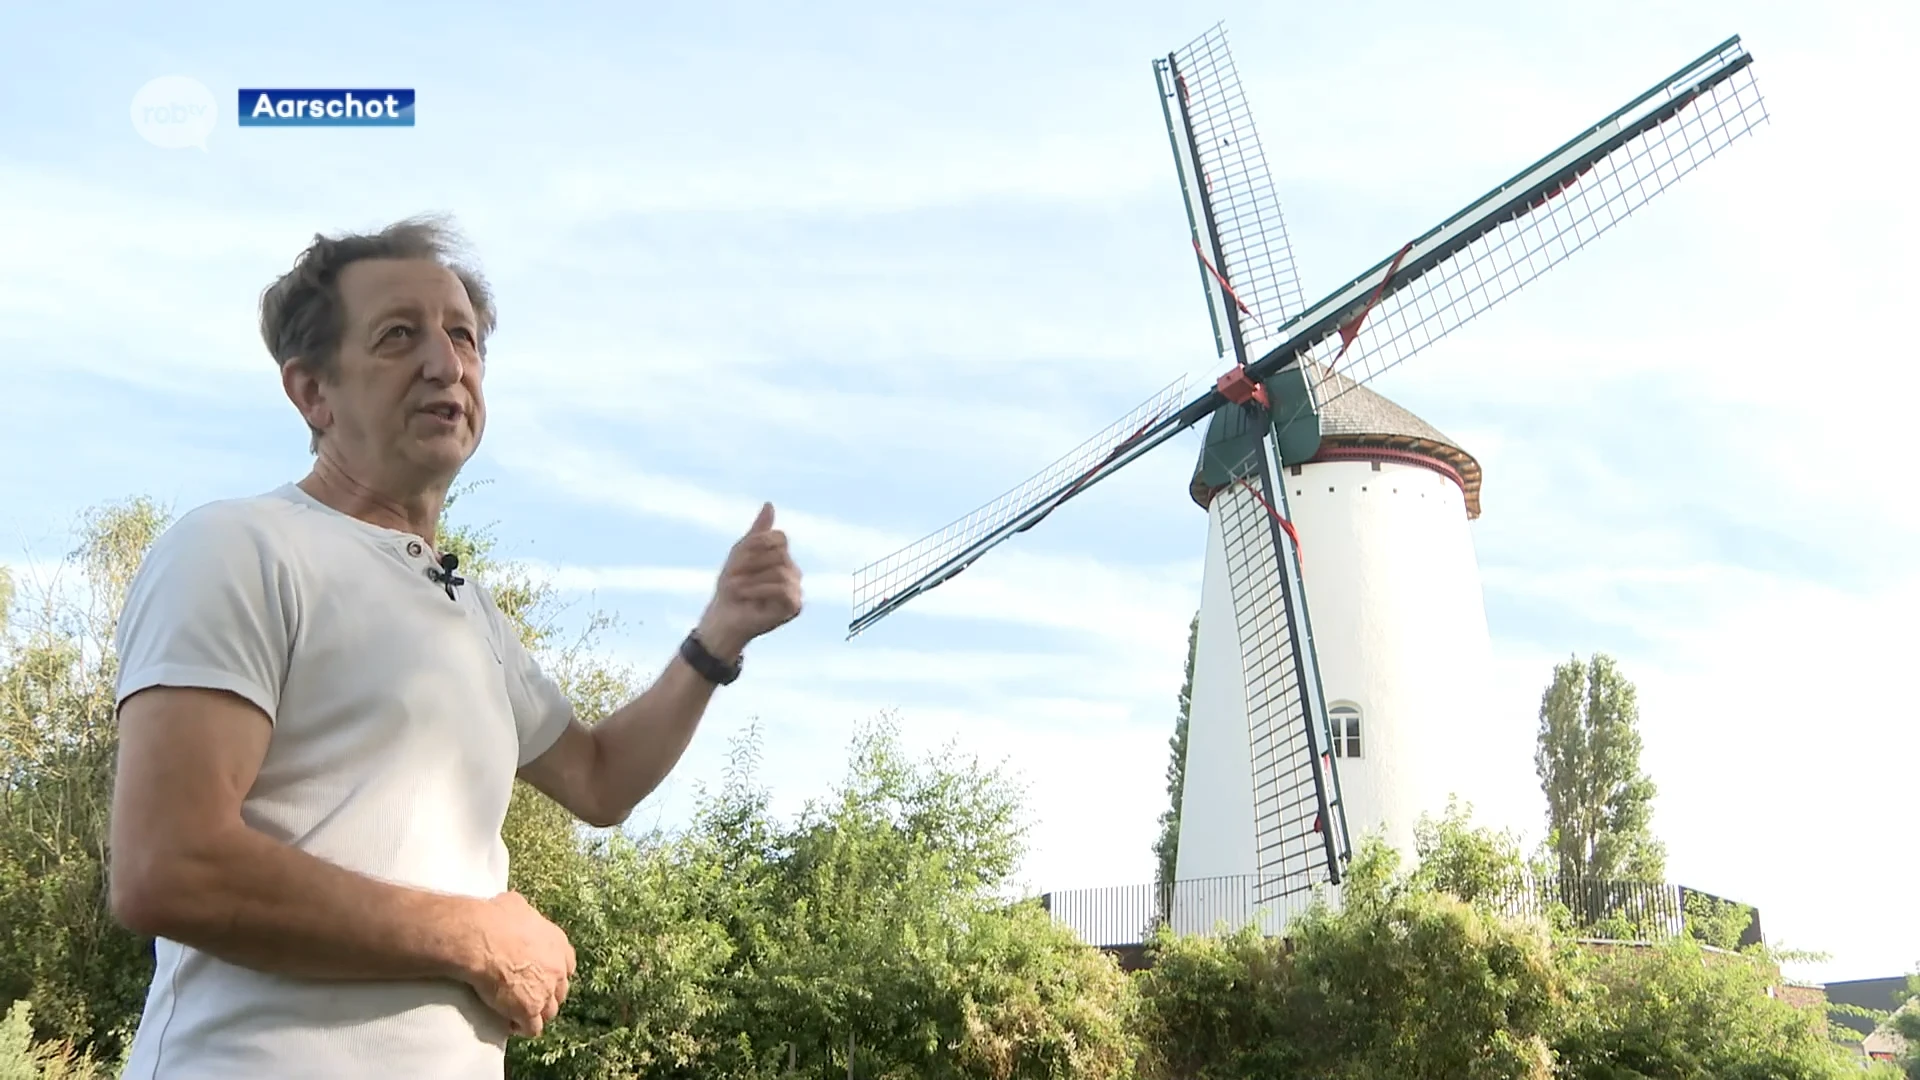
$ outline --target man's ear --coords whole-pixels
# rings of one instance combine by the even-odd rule
[[[282,367],[283,390],[314,432],[322,432],[331,426],[333,420],[330,403],[327,398],[325,380],[315,374],[299,357],[288,360]]]

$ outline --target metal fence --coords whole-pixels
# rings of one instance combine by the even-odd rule
[[[1550,921],[1558,914],[1575,926],[1604,937],[1608,935],[1655,941],[1685,932],[1683,890],[1678,886],[1639,882],[1530,877],[1489,892],[1478,899],[1510,918]]]
[[[1340,889],[1326,886],[1317,893],[1297,892],[1269,899],[1279,882],[1253,874],[1179,881],[1168,885],[1147,884],[1058,891],[1041,896],[1041,905],[1088,944],[1109,949],[1140,944],[1163,922],[1175,933],[1197,935],[1229,933],[1253,924],[1264,934],[1278,935],[1320,896],[1331,906],[1338,906]],[[1580,879],[1527,875],[1474,898],[1508,918],[1565,924],[1589,937],[1625,940],[1659,940],[1687,933],[1688,897],[1695,896],[1723,903],[1724,899],[1678,885]],[[1751,909],[1751,919],[1739,943],[1742,947],[1762,940],[1758,912]]]
[[[1281,879],[1251,874],[1179,881],[1168,885],[1147,884],[1059,891],[1041,896],[1042,905],[1089,944],[1107,948],[1142,943],[1162,921],[1178,934],[1230,933],[1256,922],[1263,933],[1276,934],[1311,905],[1314,895],[1305,891],[1269,898],[1280,891]],[[1337,897],[1337,888],[1327,893]]]

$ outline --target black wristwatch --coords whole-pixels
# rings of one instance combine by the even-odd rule
[[[697,631],[689,633],[680,646],[679,656],[699,674],[712,683],[722,686],[730,684],[738,678],[741,672],[741,661],[728,663],[713,655],[699,639]]]

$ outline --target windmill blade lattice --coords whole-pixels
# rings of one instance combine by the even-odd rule
[[[1747,55],[1736,37],[1342,288],[1296,320],[1287,341],[1252,367],[1262,377],[1303,358],[1320,370],[1314,398],[1322,404],[1405,361],[1548,271],[1768,118]],[[1352,381],[1328,381],[1326,372],[1337,372]]]
[[[1145,437],[1165,429],[1167,419],[1178,410],[1187,390],[1184,375],[1045,469],[994,500],[891,555],[854,572],[854,616],[850,637],[912,597],[950,579],[999,542],[1038,523],[1051,511],[1145,449]]]
[[[1296,565],[1292,547],[1276,539],[1275,493],[1261,448],[1255,459],[1234,469],[1237,480],[1213,496],[1219,508],[1226,569],[1241,653],[1253,781],[1258,904],[1307,891],[1320,882],[1340,883],[1341,863],[1349,852],[1333,762],[1322,753],[1328,746],[1311,649],[1296,577],[1282,568]]]
[[[1195,244],[1211,248],[1204,235],[1210,217],[1222,265],[1201,270],[1209,293],[1216,294],[1229,282],[1233,296],[1220,298],[1225,303],[1239,302],[1242,339],[1250,347],[1267,339],[1306,306],[1281,207],[1222,26],[1218,25],[1171,56],[1162,81],[1162,95],[1177,94],[1183,106],[1181,122],[1168,117],[1176,144],[1187,141],[1209,213],[1200,214],[1190,205],[1190,219],[1201,236]],[[1187,163],[1176,149],[1176,159],[1184,172]]]

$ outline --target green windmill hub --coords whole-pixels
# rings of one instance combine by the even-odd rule
[[[1305,370],[1296,364],[1273,375],[1262,383],[1270,408],[1253,401],[1216,410],[1210,417],[1191,486],[1196,502],[1206,505],[1213,493],[1254,469],[1259,441],[1271,432],[1283,466],[1307,462],[1318,452],[1321,441],[1321,418]]]

